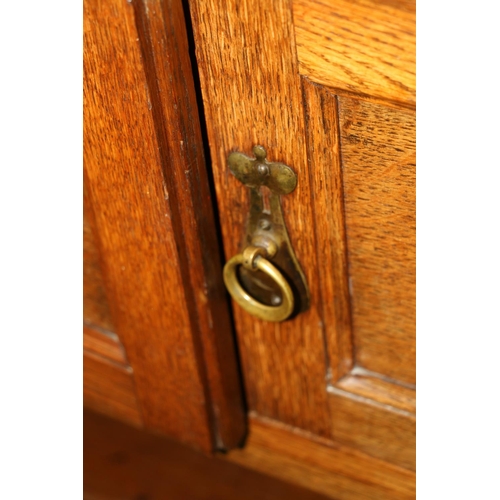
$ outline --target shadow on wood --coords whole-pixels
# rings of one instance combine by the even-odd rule
[[[127,499],[134,500],[252,500],[256,499],[263,500],[295,499],[300,500],[325,500],[324,496],[283,482],[218,458],[201,454],[185,446],[147,432],[136,429],[86,410],[84,414],[84,500],[95,500]]]

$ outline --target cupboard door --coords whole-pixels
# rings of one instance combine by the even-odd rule
[[[206,170],[182,4],[180,0],[167,1],[84,0],[84,155],[86,196],[85,297],[85,403],[90,407],[159,432],[206,451],[231,448],[239,444],[245,434],[245,419],[227,298],[222,282],[220,255]]]
[[[234,315],[242,360],[248,404],[255,420],[272,419],[411,470],[415,465],[415,215],[415,78],[414,59],[415,17],[413,2],[378,2],[371,0],[328,2],[322,0],[272,1],[191,0],[190,5],[226,259],[240,252],[249,208],[247,191],[229,171],[226,157],[234,150],[251,156],[254,144],[266,147],[268,160],[289,164],[299,176],[296,190],[282,198],[284,217],[296,255],[304,271],[311,293],[311,308],[291,320],[276,324],[259,320],[234,305]]]

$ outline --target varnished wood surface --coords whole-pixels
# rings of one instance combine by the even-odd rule
[[[298,58],[300,62],[300,72],[315,82],[334,88],[337,93],[357,94],[370,98],[378,98],[395,102],[411,107],[415,107],[416,91],[416,51],[415,47],[416,31],[415,0],[382,1],[372,0],[293,0],[293,12]]]
[[[386,405],[406,413],[410,416],[414,416],[416,411],[416,394],[414,389],[389,381],[377,376],[373,373],[356,367],[349,375],[338,381],[335,385],[338,388],[360,397],[370,399],[382,405]]]
[[[121,364],[128,365],[128,361],[126,357],[124,349],[118,337],[115,333],[104,330],[99,330],[84,324],[83,331],[83,345],[84,349]]]
[[[204,371],[206,390],[210,399],[209,410],[217,447],[230,448],[239,444],[244,437],[246,429],[243,400],[228,300],[222,278],[221,255],[213,212],[213,201],[209,188],[187,37],[183,8],[181,0],[155,1],[134,1],[140,42],[152,104],[152,109],[160,150],[163,178],[168,189],[174,236],[177,244],[179,265],[183,280],[184,296],[199,367]]]
[[[246,447],[242,450],[234,450],[227,456],[228,460],[256,469],[293,484],[301,485],[330,498],[345,500],[378,499],[382,500],[397,499],[415,499],[415,473],[392,465],[339,445],[323,440],[311,435],[269,420],[254,417],[250,419],[250,432]]]
[[[409,500],[415,498],[415,473],[338,445],[333,445],[307,433],[299,432],[275,422],[252,417],[250,421],[250,433],[246,448],[233,450],[227,454],[209,458],[172,441],[124,425],[85,411],[84,418],[84,496],[85,500],[134,499],[145,497],[152,500],[201,499],[308,499],[330,498],[340,500]]]
[[[392,211],[405,210],[411,215],[413,208],[410,198],[399,207],[400,200],[393,193],[390,177],[386,180],[389,163],[385,145],[406,148],[405,141],[414,140],[414,130],[409,129],[399,138],[385,121],[388,116],[398,116],[399,111],[366,103],[358,105],[376,109],[364,123],[357,115],[348,124],[338,112],[337,97],[328,89],[304,79],[303,83],[312,178],[315,186],[314,201],[321,209],[315,227],[320,254],[318,260],[324,272],[320,273],[328,361],[329,397],[332,420],[332,438],[404,467],[414,468],[415,424],[415,390],[400,383],[408,381],[404,374],[414,374],[414,359],[411,318],[414,314],[414,304],[398,301],[391,290],[404,284],[413,271],[412,261],[400,257],[401,266],[384,281],[389,266],[382,263],[383,259],[394,259],[394,253],[401,249],[398,227],[391,235],[379,221],[369,215],[392,202]],[[350,174],[349,168],[358,169],[360,175],[354,180],[348,176],[349,189],[377,189],[377,183],[368,183],[364,168],[379,180],[379,190],[375,196],[352,216],[355,227],[361,226],[354,241],[348,240],[358,261],[348,267],[344,224],[352,222],[350,218],[345,219],[344,210],[351,214],[357,208],[350,205],[358,200],[344,192],[345,177]],[[341,149],[341,125],[363,130],[347,149]],[[365,345],[377,347],[378,352],[367,359],[377,361],[378,374],[362,368]],[[395,315],[394,326],[406,322],[399,332],[402,340],[409,343],[405,346],[394,344],[389,330],[392,326],[391,315]],[[385,323],[380,320],[380,303],[373,300],[379,292],[390,296],[384,304]],[[358,151],[371,150],[371,158],[360,163],[353,151]],[[352,337],[350,300],[355,304],[353,320],[354,332]],[[380,279],[361,272],[363,263]],[[364,313],[361,330],[358,315],[360,306]],[[407,363],[406,372],[396,371],[402,362]],[[415,187],[412,180],[405,184],[409,193]],[[412,228],[401,225],[400,229],[406,235]],[[385,285],[385,290],[379,290],[374,284]],[[401,286],[399,293],[412,293]],[[390,355],[399,357],[397,365]],[[379,356],[384,347],[389,353]],[[348,288],[348,276],[351,282],[350,295]],[[359,296],[356,286],[362,288]],[[362,293],[371,287],[371,293]]]
[[[136,394],[132,369],[126,365],[112,361],[89,350],[84,350],[83,375],[84,384],[83,389],[83,396],[84,406],[97,412],[105,414],[138,427],[142,426],[143,420]]]
[[[294,320],[277,325],[256,320],[235,306],[235,317],[250,408],[259,414],[311,432],[288,449],[277,452],[250,447],[249,461],[256,467],[271,467],[265,453],[280,456],[288,478],[303,474],[338,490],[344,498],[411,498],[410,489],[369,480],[345,454],[376,462],[375,471],[396,470],[408,480],[408,471],[344,448],[338,462],[349,464],[347,469],[310,463],[299,450],[323,435],[375,457],[409,468],[414,466],[414,415],[411,410],[413,338],[404,333],[411,322],[411,294],[411,229],[412,190],[411,164],[414,113],[397,109],[397,100],[390,96],[392,108],[334,96],[329,90],[300,77],[294,42],[293,18],[289,2],[229,2],[222,8],[217,2],[196,0],[190,3],[226,258],[240,251],[248,209],[247,190],[230,175],[225,158],[234,149],[250,154],[253,144],[265,145],[269,160],[286,162],[299,174],[297,191],[283,198],[285,218],[293,245],[311,290],[311,309]],[[137,383],[137,395],[145,425],[207,450],[235,445],[245,432],[228,318],[221,283],[209,196],[203,162],[187,53],[176,41],[185,36],[180,3],[114,0],[105,4],[92,3],[86,21],[87,53],[86,123],[92,122],[92,133],[86,135],[87,178],[102,253],[103,273],[117,330],[127,350]],[[339,446],[323,442],[329,454],[312,447],[308,452],[326,458]],[[364,377],[355,371],[361,366],[376,373]],[[370,483],[371,491],[362,490],[358,483]]]
[[[177,443],[152,434],[137,430],[89,412],[84,412],[84,500],[91,500],[245,500],[321,500],[327,497],[271,476],[263,472],[257,472],[220,458],[210,458]]]
[[[303,80],[311,171],[315,185],[315,203],[319,208],[315,226],[320,253],[319,261],[328,271],[321,275],[326,341],[329,358],[329,390],[333,437],[359,449],[407,467],[414,467],[415,413],[415,389],[400,384],[406,380],[390,357],[391,352],[399,356],[409,365],[406,373],[414,373],[414,345],[411,340],[414,333],[410,319],[414,313],[414,304],[392,302],[390,286],[398,287],[397,280],[387,281],[381,295],[386,294],[387,322],[381,325],[376,303],[366,300],[366,293],[357,295],[356,283],[361,281],[365,288],[374,284],[363,268],[347,264],[344,209],[351,213],[357,200],[344,195],[344,177],[350,167],[360,170],[358,178],[348,187],[361,190],[366,189],[367,183],[363,168],[371,168],[382,185],[387,174],[388,158],[383,144],[391,145],[397,136],[384,125],[383,117],[398,116],[398,111],[382,107],[364,123],[356,115],[351,121],[364,132],[351,147],[340,150],[341,135],[337,98],[328,88]],[[356,262],[369,263],[375,252],[391,260],[395,257],[391,251],[401,238],[396,227],[393,234],[385,234],[379,221],[369,219],[370,208],[364,207],[356,212],[354,224],[365,224],[357,234],[359,239],[347,240],[355,255],[361,254]],[[389,330],[392,326],[389,317],[395,314],[404,315],[407,322],[408,346],[400,353],[401,345],[393,346]],[[368,344],[378,346],[378,374],[362,368],[365,358],[358,353]],[[371,202],[398,207],[400,203],[398,192],[393,192],[389,178],[380,195]],[[370,161],[359,162],[350,152],[371,149]],[[380,260],[369,268],[383,276],[387,271],[387,265],[382,265]],[[387,241],[387,245],[363,245],[366,235],[381,241]],[[363,329],[357,331],[359,303],[364,311]],[[354,338],[352,334],[350,320],[350,300],[356,305],[353,318]],[[411,130],[401,137],[400,147],[413,136]],[[414,210],[414,201],[407,199],[406,211]],[[412,291],[401,287],[398,293],[411,295]],[[405,235],[412,229],[404,227],[399,228]],[[377,296],[379,289],[375,287],[370,295]],[[389,354],[380,355],[384,345]],[[349,295],[347,279],[352,281]],[[403,380],[387,379],[396,375]],[[371,107],[375,105],[366,103],[359,106]],[[340,124],[347,125],[340,116]],[[368,188],[373,189],[375,184],[371,183]],[[411,180],[407,187],[411,191]],[[379,322],[375,327],[371,321]],[[399,317],[394,323],[402,322]],[[378,285],[385,283],[380,279]]]
[[[190,4],[212,161],[226,260],[241,251],[248,211],[248,190],[232,176],[227,165],[227,155],[236,150],[251,155],[253,145],[260,144],[267,149],[269,161],[279,161],[289,165],[298,175],[297,189],[282,199],[284,216],[295,253],[304,271],[311,294],[311,308],[291,321],[275,324],[255,319],[235,304],[234,314],[243,366],[249,408],[261,414],[324,435],[329,435],[330,419],[325,388],[325,355],[320,307],[319,276],[314,229],[313,196],[306,151],[306,139],[301,86],[294,44],[292,14],[288,1],[228,1],[222,6],[218,1],[194,0]]]
[[[370,455],[411,470],[415,470],[416,460],[415,450],[416,438],[415,415],[405,411],[397,411],[392,407],[388,407],[373,400],[378,395],[372,391],[369,398],[357,395],[352,392],[345,392],[332,385],[329,389],[330,402],[332,410],[332,436],[335,441],[364,452]]]
[[[87,0],[84,5],[85,133],[84,154],[88,193],[91,200],[101,241],[108,282],[113,294],[111,299],[117,330],[125,346],[135,373],[137,391],[146,424],[187,441],[192,441],[207,450],[212,447],[203,385],[196,361],[185,303],[183,282],[178,269],[176,248],[166,190],[163,182],[154,125],[150,111],[151,103],[141,58],[132,6],[121,0],[103,3]]]
[[[195,99],[192,84],[181,2],[171,1],[162,10],[160,2],[86,0],[84,16],[85,126],[84,151],[86,185],[99,237],[104,277],[116,330],[125,347],[134,375],[136,392],[145,426],[207,451],[216,447],[232,447],[244,436],[244,418],[228,318],[221,281],[213,280],[206,263],[219,258],[211,241],[202,239],[206,233],[214,230],[206,180],[200,174],[203,169]],[[221,358],[227,359],[221,368]]]
[[[235,306],[235,317],[250,409],[257,415],[273,419],[343,443],[377,457],[408,468],[414,467],[414,393],[411,386],[414,374],[411,325],[412,303],[398,300],[397,283],[401,281],[400,293],[408,297],[408,275],[412,274],[411,248],[406,262],[400,259],[407,247],[397,231],[411,235],[411,224],[394,226],[391,236],[384,237],[384,220],[368,219],[370,212],[387,209],[387,216],[413,210],[411,195],[413,180],[409,177],[398,192],[392,190],[400,184],[391,180],[391,146],[411,155],[414,131],[406,120],[413,114],[391,101],[390,107],[359,102],[359,109],[377,109],[378,116],[346,122],[337,98],[329,89],[300,76],[292,35],[293,23],[288,3],[276,2],[267,5],[228,2],[223,10],[214,3],[193,1],[191,9],[225,250],[227,258],[240,251],[248,208],[247,193],[228,171],[226,157],[232,149],[249,153],[255,143],[267,147],[269,159],[285,162],[298,173],[297,191],[281,199],[292,243],[311,288],[311,309],[291,321],[276,325],[257,320]],[[369,299],[376,289],[371,275],[363,275],[363,262],[382,280],[381,300],[390,295],[385,312],[377,311],[378,304]],[[357,131],[359,148],[354,153],[343,134],[348,126]],[[366,188],[378,194],[359,209],[363,197],[355,192]],[[385,261],[394,257],[401,265],[388,281],[382,282],[392,264]],[[403,127],[400,139],[393,128],[396,121]],[[367,186],[366,174],[381,180]],[[405,199],[386,208],[399,194]],[[393,332],[388,316],[399,315],[394,322]],[[377,361],[373,355],[379,343],[377,355],[384,351]],[[358,160],[370,155],[370,164]],[[362,368],[367,377],[358,377]],[[263,24],[274,29],[261,30]],[[342,98],[340,104],[354,100]],[[348,217],[356,211],[354,222]]]
[[[83,229],[83,312],[84,322],[112,332],[114,327],[105,290],[104,280],[103,280],[100,257],[92,227],[92,215],[90,212],[89,202],[87,197],[84,192],[84,202],[83,206],[84,210]]]
[[[303,77],[304,104],[307,128],[308,154],[311,179],[314,192],[313,200],[318,209],[313,224],[317,242],[318,264],[323,272],[318,273],[321,286],[321,306],[323,310],[324,328],[328,356],[327,367],[328,382],[333,383],[348,373],[354,365],[353,352],[345,227],[344,202],[337,100],[335,96],[322,86],[314,84]]]
[[[379,105],[340,97],[339,106],[349,267],[351,289],[354,339],[356,363],[367,369],[407,384],[415,384],[415,115],[412,111],[398,110]]]

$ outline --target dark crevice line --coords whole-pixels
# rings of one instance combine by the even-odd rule
[[[189,4],[189,0],[182,0],[188,43],[188,48],[196,98],[206,171],[213,215],[214,225],[219,252],[219,261],[222,270],[225,263],[225,257],[223,240],[214,179],[212,158],[211,157],[204,104],[201,88],[201,84],[196,55],[196,48]],[[237,377],[238,375],[240,391],[242,396],[243,410],[244,414],[248,415],[248,408],[242,367],[235,327],[234,317],[231,300],[229,295],[226,290],[225,295],[231,328],[230,336],[232,337],[236,359]]]

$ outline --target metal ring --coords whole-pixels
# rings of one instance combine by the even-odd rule
[[[223,277],[226,287],[233,298],[243,309],[257,317],[269,321],[282,321],[289,317],[293,310],[294,306],[294,297],[290,286],[280,271],[264,257],[257,255],[253,262],[256,268],[259,269],[273,279],[279,287],[282,293],[282,303],[278,306],[268,306],[256,300],[245,291],[240,284],[236,272],[237,266],[243,264],[245,260],[243,254],[238,254],[230,259],[224,267],[223,273]]]

